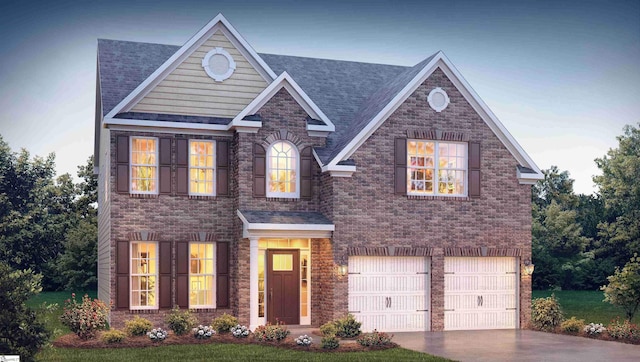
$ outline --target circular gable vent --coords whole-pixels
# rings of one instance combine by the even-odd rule
[[[222,82],[231,76],[236,68],[236,64],[231,55],[227,51],[220,47],[216,47],[205,55],[202,61],[202,65],[206,73],[213,79],[218,82]]]
[[[431,108],[437,112],[440,112],[445,109],[448,105],[450,101],[448,96],[446,92],[442,89],[438,87],[433,89],[428,96],[428,102]]]

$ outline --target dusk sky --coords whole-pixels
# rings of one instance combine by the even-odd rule
[[[300,1],[135,1],[64,1],[27,1],[5,0],[0,3],[0,133],[15,152],[24,147],[34,155],[44,156],[55,151],[58,174],[68,172],[75,176],[78,165],[84,164],[93,151],[96,51],[98,38],[182,45],[220,11],[258,52],[411,66],[439,50],[443,51],[541,169],[555,165],[570,172],[577,193],[590,193],[594,191],[591,177],[599,172],[593,160],[614,148],[625,124],[639,125],[640,119],[640,1],[540,1]]]

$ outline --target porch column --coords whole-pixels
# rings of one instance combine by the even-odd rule
[[[249,328],[253,331],[258,325],[258,237],[249,237],[250,243],[250,323]]]

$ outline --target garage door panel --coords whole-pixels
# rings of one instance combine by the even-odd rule
[[[385,311],[387,303],[386,297],[380,295],[376,295],[369,293],[365,295],[357,295],[349,298],[349,310],[354,313],[371,312],[376,312]]]

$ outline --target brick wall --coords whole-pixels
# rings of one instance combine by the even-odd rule
[[[531,232],[530,185],[519,185],[516,175],[517,162],[499,140],[455,88],[442,71],[437,70],[415,91],[353,155],[358,170],[349,178],[334,178],[331,186],[333,197],[333,218],[336,228],[333,238],[335,259],[347,258],[346,246],[387,246],[434,247],[432,261],[432,330],[442,330],[444,315],[444,260],[443,247],[494,247],[522,249],[523,258],[530,258]],[[464,133],[481,144],[481,198],[456,200],[439,197],[432,199],[409,199],[404,195],[394,195],[394,138],[407,136],[407,132],[433,129]],[[428,106],[427,96],[434,87],[440,87],[448,93],[451,102],[445,111],[437,113]],[[521,325],[527,325],[529,318],[530,279],[521,279]],[[335,291],[334,314],[340,315],[346,312],[344,286],[338,282]]]

